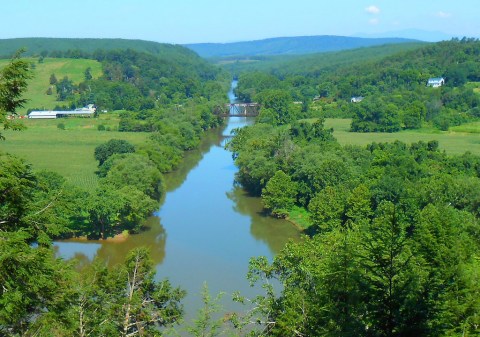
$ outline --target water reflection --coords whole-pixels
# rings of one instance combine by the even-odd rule
[[[235,212],[249,216],[251,219],[250,234],[255,238],[262,241],[267,244],[273,254],[279,253],[280,251],[290,239],[297,240],[300,238],[300,232],[290,223],[284,220],[276,220],[266,215],[263,211],[262,203],[260,198],[249,196],[247,192],[238,186],[226,193],[227,197],[233,201]]]

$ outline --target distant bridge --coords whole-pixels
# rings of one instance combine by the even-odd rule
[[[260,104],[258,103],[234,103],[230,104],[226,104],[223,106],[216,106],[214,113],[219,116],[224,117],[254,117],[258,116],[259,112]]]

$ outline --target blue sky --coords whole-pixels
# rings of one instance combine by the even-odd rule
[[[311,35],[380,36],[387,32],[400,32],[413,29],[442,32],[450,36],[480,37],[480,8],[478,0],[381,0],[375,1],[353,0],[244,0],[238,1],[218,0],[16,0],[0,0],[2,10],[0,22],[0,38],[29,37],[53,37],[120,38],[139,39],[173,43],[228,42],[262,39],[270,37]]]

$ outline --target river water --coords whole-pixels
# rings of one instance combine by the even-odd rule
[[[259,198],[249,196],[239,187],[234,184],[234,176],[237,169],[233,163],[232,154],[223,148],[232,129],[253,123],[253,119],[241,117],[230,117],[225,128],[209,131],[198,149],[188,152],[178,170],[166,176],[167,191],[156,213],[146,221],[148,230],[139,234],[129,236],[125,242],[118,243],[97,241],[81,242],[70,240],[66,242],[55,242],[59,255],[66,259],[75,258],[82,264],[89,263],[96,255],[105,260],[111,265],[122,262],[129,250],[143,245],[150,248],[159,279],[168,277],[173,284],[186,290],[188,295],[184,301],[187,319],[191,319],[201,305],[200,292],[205,281],[212,294],[226,292],[223,303],[227,310],[234,308],[229,299],[231,292],[239,291],[248,296],[253,296],[258,293],[258,289],[250,288],[246,277],[250,256],[265,256],[270,259],[282,248],[289,239],[297,240],[300,235],[299,231],[287,221],[274,219],[263,215],[261,202]],[[234,98],[231,90],[229,96],[232,102]]]

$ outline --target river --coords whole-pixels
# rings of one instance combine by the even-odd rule
[[[75,258],[82,264],[88,263],[96,256],[106,260],[111,265],[122,262],[128,251],[139,246],[150,247],[159,279],[168,277],[173,284],[186,290],[188,295],[184,301],[187,319],[191,319],[201,305],[200,293],[203,283],[207,283],[211,294],[225,292],[224,306],[229,310],[233,308],[229,299],[231,293],[237,290],[248,296],[254,296],[259,291],[249,287],[246,277],[250,256],[265,256],[270,259],[282,248],[289,239],[299,239],[300,232],[289,222],[264,216],[260,199],[248,195],[239,187],[234,184],[234,176],[237,169],[233,163],[232,154],[224,149],[224,144],[232,129],[253,123],[253,119],[241,117],[230,117],[224,128],[208,131],[199,148],[186,154],[184,161],[176,171],[165,176],[167,191],[155,215],[146,220],[149,229],[139,234],[129,236],[125,242],[118,243],[97,241],[81,242],[71,240],[64,242],[55,242],[59,255],[66,259]],[[230,101],[234,100],[233,91],[229,92]]]

